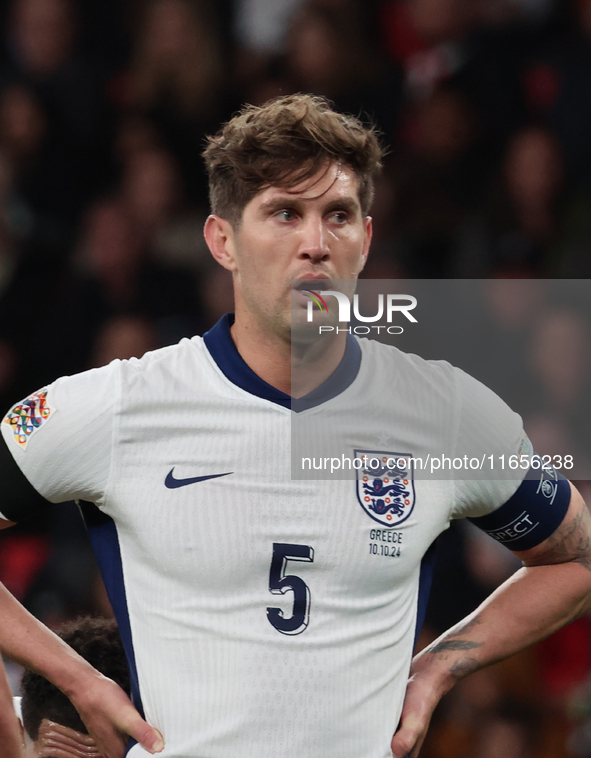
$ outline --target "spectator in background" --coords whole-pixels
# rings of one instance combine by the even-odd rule
[[[116,359],[125,360],[133,357],[140,358],[147,352],[161,346],[157,332],[152,323],[148,319],[138,316],[128,315],[115,317],[105,322],[98,334],[91,355],[91,366],[98,367],[105,365]]]
[[[123,181],[124,190],[120,198],[99,203],[89,212],[80,237],[78,269],[63,284],[48,315],[47,338],[39,350],[44,365],[66,374],[85,369],[89,364],[92,347],[103,324],[114,316],[138,315],[152,321],[156,326],[161,344],[169,344],[196,333],[199,312],[195,279],[181,269],[154,260],[151,250],[156,230],[147,215],[151,211],[155,225],[162,221],[171,196],[158,185],[163,178],[159,156],[147,156],[149,165],[139,168],[137,176]]]
[[[73,52],[75,36],[75,23],[73,15],[73,8],[69,0],[16,0],[13,5],[12,14],[13,53],[15,64],[32,78],[43,79],[58,74],[67,64]]]
[[[573,198],[566,195],[564,183],[564,167],[560,145],[550,131],[543,127],[529,126],[516,132],[507,145],[499,176],[493,186],[487,210],[475,223],[479,230],[474,239],[472,256],[480,261],[481,270],[499,276],[539,276],[557,269],[566,240],[566,212]]]
[[[114,134],[113,147],[114,157],[119,169],[128,163],[138,153],[160,149],[162,145],[162,140],[157,128],[148,118],[128,111],[122,117]]]
[[[144,244],[149,245],[170,221],[173,213],[179,207],[181,196],[180,180],[175,162],[167,151],[155,148],[148,148],[143,150],[136,150],[129,157],[124,168],[121,186],[121,198],[123,206],[129,215],[135,236]]]
[[[285,60],[288,91],[301,91],[328,96],[340,111],[369,116],[379,129],[391,139],[394,133],[400,107],[401,83],[397,70],[384,59],[370,37],[365,12],[354,2],[329,3],[325,0],[306,3],[293,18],[289,29],[285,51]]]
[[[3,197],[3,215],[7,230],[11,229],[24,243],[43,235],[45,229],[47,201],[40,200],[38,186],[47,187],[47,183],[52,181],[51,172],[54,167],[47,132],[47,119],[45,111],[32,88],[24,84],[12,83],[0,90],[0,151],[5,170],[5,182]]]
[[[400,156],[391,167],[396,190],[395,224],[404,252],[401,258],[402,267],[410,277],[438,277],[453,269],[464,226],[482,193],[482,164],[475,161],[476,121],[469,105],[460,93],[449,89],[441,89],[417,106],[412,122],[408,122],[408,148],[400,151]]]
[[[499,201],[497,221],[499,235],[493,253],[493,268],[519,269],[536,274],[552,266],[556,257],[555,251],[560,242],[563,223],[563,206],[564,168],[562,155],[559,144],[549,131],[538,127],[529,127],[516,133],[510,143],[505,158],[504,168],[507,193]]]
[[[591,127],[591,101],[588,96],[591,86],[591,0],[577,0],[569,5],[573,9],[574,23],[567,33],[560,34],[548,44],[541,46],[532,56],[523,73],[526,97],[530,110],[536,117],[544,119],[553,128],[561,143],[565,158],[569,179],[591,193],[591,145],[589,138]]]
[[[469,0],[384,0],[381,5],[381,26],[384,45],[391,57],[403,66],[406,94],[411,101],[416,102],[427,98],[443,85],[450,85],[462,92],[481,122],[485,141],[490,149],[497,148],[522,121],[525,115],[525,107],[520,77],[528,46],[530,32],[517,25],[496,27],[482,25],[483,10],[488,3],[476,3]]]
[[[591,445],[589,439],[591,416],[588,400],[591,390],[591,336],[588,325],[574,309],[564,308],[550,308],[534,326],[529,353],[529,359],[534,380],[530,389],[535,401],[536,412],[524,417],[525,426],[538,453],[551,455],[568,453],[573,456],[575,464],[575,479],[586,479],[591,477]]]
[[[260,104],[284,91],[287,86],[285,72],[276,64],[285,54],[288,32],[291,22],[304,3],[304,0],[284,0],[279,3],[274,0],[236,0],[233,4],[234,11],[233,26],[236,54],[233,75],[242,92],[239,100]]]
[[[284,0],[280,4],[274,0],[236,0],[235,25],[235,36],[238,47],[244,52],[258,59],[280,55],[284,51],[289,25],[292,19],[302,5],[303,0]]]
[[[410,0],[406,2],[391,0],[383,3],[382,11],[383,31],[387,50],[404,68],[406,89],[411,98],[420,100],[430,96],[439,85],[449,80],[464,64],[462,48],[475,20],[473,6],[468,0]]]
[[[524,272],[538,273],[552,260],[552,248],[556,243],[561,231],[560,201],[564,178],[564,169],[560,147],[550,132],[539,127],[529,127],[515,134],[508,147],[504,164],[504,174],[506,193],[501,196],[497,210],[497,239],[493,244],[493,268],[520,269]]]
[[[115,135],[114,152],[122,176],[120,193],[123,201],[138,226],[138,234],[148,241],[149,246],[156,259],[169,266],[178,266],[187,270],[190,275],[198,274],[202,268],[210,263],[210,256],[203,239],[202,230],[208,208],[187,201],[178,165],[169,151],[163,148],[161,139],[157,129],[147,118],[130,115],[122,120]]]
[[[567,414],[579,414],[585,398],[589,394],[591,379],[591,336],[588,330],[588,326],[578,313],[568,308],[555,308],[550,310],[535,324],[530,356],[535,374],[541,386],[541,406]]]
[[[20,84],[12,84],[3,88],[0,97],[0,149],[10,161],[12,167],[15,172],[24,171],[32,163],[46,136],[46,116],[36,96],[30,87]]]
[[[81,248],[85,254],[85,261],[89,275],[85,282],[78,282],[72,289],[78,290],[91,288],[96,291],[93,298],[101,303],[93,302],[95,317],[101,320],[101,314],[130,308],[138,296],[138,273],[144,253],[145,241],[140,234],[136,234],[135,226],[124,206],[114,200],[97,204],[90,212],[82,235]],[[87,335],[93,333],[95,329],[86,329]]]
[[[200,274],[202,267],[210,265],[210,256],[203,240],[202,230],[206,215],[199,207],[195,210],[185,201],[182,183],[177,162],[169,151],[155,144],[149,145],[146,134],[146,147],[136,144],[135,149],[128,149],[122,165],[123,172],[119,192],[120,202],[133,228],[134,237],[146,248],[146,254],[152,263],[161,266],[170,277],[176,268],[179,273],[183,269],[187,275],[187,290]],[[183,288],[179,287],[179,305],[181,309],[187,306],[182,302]]]
[[[208,22],[203,4],[192,3],[188,0],[152,0],[147,6],[132,58],[131,76],[132,82],[131,103],[145,113],[167,108],[178,118],[186,118],[206,122],[216,113],[216,102],[222,82],[223,67],[215,37]]]
[[[227,100],[226,87],[226,75],[220,42],[206,4],[182,0],[151,0],[146,6],[139,25],[139,32],[134,41],[128,78],[127,107],[149,118],[157,127],[167,146],[175,155],[183,171],[183,179],[191,197],[201,202],[206,202],[206,188],[202,177],[200,151],[203,138],[224,114]]]
[[[10,11],[7,48],[9,62],[0,73],[0,81],[21,83],[32,90],[42,106],[46,130],[46,149],[37,168],[38,173],[29,189],[29,199],[41,219],[40,236],[52,238],[52,244],[65,246],[71,241],[72,225],[77,221],[82,205],[92,195],[94,183],[101,180],[104,170],[108,117],[100,74],[78,52],[76,43],[78,31],[72,0],[14,0]]]
[[[500,278],[488,279],[476,293],[484,307],[472,309],[477,315],[465,328],[461,352],[455,353],[457,361],[463,355],[462,367],[481,381],[486,381],[491,388],[522,415],[536,406],[531,397],[531,388],[535,378],[528,366],[527,353],[532,331],[547,307],[549,289],[544,281],[524,278]],[[453,345],[449,345],[450,354],[454,356]]]

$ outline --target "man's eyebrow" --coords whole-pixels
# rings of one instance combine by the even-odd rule
[[[345,210],[350,212],[354,212],[360,209],[360,202],[354,198],[346,196],[347,197],[336,198],[328,203],[325,208],[325,212],[328,212],[332,210]]]
[[[287,193],[275,196],[261,203],[260,208],[262,212],[277,210],[287,207],[295,207],[305,203],[307,200],[292,194]],[[327,203],[322,212],[328,212],[339,209],[354,212],[361,207],[358,200],[349,196],[345,196],[332,199]]]
[[[262,202],[260,206],[260,210],[265,211],[279,209],[285,207],[291,207],[303,201],[299,197],[285,193],[285,194],[278,195]]]

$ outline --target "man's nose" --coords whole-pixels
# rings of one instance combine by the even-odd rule
[[[299,256],[301,259],[310,260],[317,262],[327,259],[330,254],[329,237],[330,232],[326,228],[322,218],[310,217],[306,222],[301,229],[301,238],[299,250]]]

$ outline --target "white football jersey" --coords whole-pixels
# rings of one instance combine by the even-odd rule
[[[351,480],[297,481],[291,478],[289,399],[257,377],[241,359],[231,339],[227,316],[205,338],[195,337],[143,356],[61,379],[12,409],[0,427],[17,464],[36,490],[53,503],[74,499],[97,504],[97,513],[87,512],[91,536],[130,660],[135,701],[166,739],[165,758],[391,758],[390,743],[400,716],[426,582],[424,555],[453,517],[486,515],[514,494],[520,481],[427,481],[404,471],[394,483],[382,475],[399,507],[374,496],[382,485]],[[322,412],[343,418],[352,408],[364,411],[364,430],[389,431],[392,439],[380,447],[375,434],[351,440],[351,450],[420,455],[439,446],[478,455],[519,453],[524,437],[521,421],[497,396],[459,370],[441,362],[428,362],[375,342],[349,340],[345,362],[355,367],[338,393],[322,404]],[[148,754],[137,744],[128,753],[134,758]],[[312,418],[320,406],[301,411]]]

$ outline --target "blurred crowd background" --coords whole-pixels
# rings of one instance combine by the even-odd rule
[[[232,304],[228,273],[213,266],[200,234],[208,210],[206,184],[200,156],[204,135],[213,132],[245,102],[260,103],[278,94],[303,91],[329,96],[338,108],[376,122],[389,152],[374,204],[375,240],[366,278],[490,278],[492,359],[499,341],[510,340],[533,313],[521,289],[516,297],[510,281],[591,276],[591,0],[77,0],[7,0],[0,4],[0,400],[4,408],[59,376],[135,355],[208,329]],[[591,756],[591,620],[586,616],[543,643],[462,683],[442,702],[423,752],[425,758],[554,758]],[[44,523],[24,523],[0,536],[0,578],[39,617],[53,627],[82,612],[111,614],[74,504],[48,509]],[[459,523],[441,541],[434,591],[423,642],[458,620],[517,567],[512,555],[475,530]],[[554,420],[575,415],[590,386],[589,326],[562,301],[536,330],[529,355]],[[510,364],[500,378],[508,386],[520,377]],[[537,428],[538,440],[551,439],[557,428]],[[591,502],[591,485],[581,480],[580,486]]]

